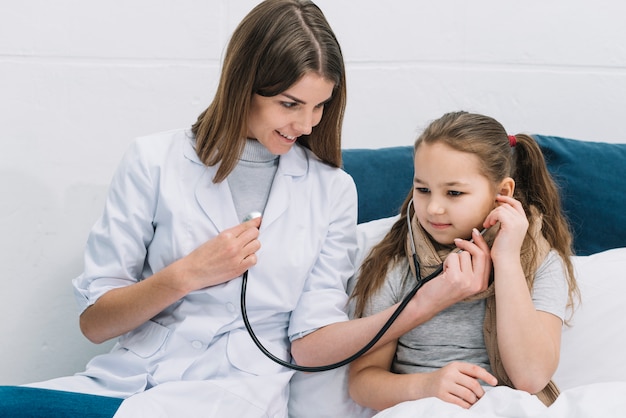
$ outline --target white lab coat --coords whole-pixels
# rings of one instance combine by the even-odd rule
[[[240,309],[241,277],[225,283],[191,293],[137,329],[122,336],[110,353],[95,357],[73,382],[86,392],[112,396],[127,397],[155,388],[126,400],[118,412],[119,416],[141,416],[174,407],[177,416],[286,416],[288,383],[293,372],[268,360],[253,344],[243,325]],[[257,265],[250,269],[246,302],[250,321],[258,337],[271,352],[284,359],[289,359],[289,339],[334,322],[345,320],[346,284],[354,269],[357,206],[356,189],[352,178],[343,171],[323,164],[306,148],[296,146],[281,158],[261,224]],[[193,137],[188,130],[177,130],[136,139],[124,157],[113,179],[103,215],[92,229],[86,248],[84,273],[73,281],[79,306],[84,310],[109,289],[128,285],[149,276],[190,252],[222,231],[239,223],[227,181],[215,185],[212,181],[217,168],[204,166],[195,154]],[[51,382],[47,387],[62,389],[70,377]]]

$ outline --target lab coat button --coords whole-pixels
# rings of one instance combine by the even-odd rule
[[[200,341],[196,340],[191,343],[191,344],[194,349],[201,349],[203,347],[203,343]]]
[[[234,313],[236,309],[235,310],[235,306],[231,303],[230,302],[226,304],[227,310],[232,313]]]

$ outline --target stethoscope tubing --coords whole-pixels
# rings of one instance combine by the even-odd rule
[[[348,364],[367,352],[378,342],[406,307],[410,301],[420,288],[429,281],[438,276],[443,270],[443,263],[432,273],[417,282],[413,289],[407,294],[391,316],[371,341],[350,357],[335,363],[322,366],[302,366],[284,361],[273,354],[262,345],[252,328],[248,318],[246,306],[246,293],[248,277],[248,271],[244,272],[242,279],[241,298],[241,307],[243,320],[246,328],[250,336],[260,351],[273,361],[283,366],[293,370],[305,372],[322,372],[338,368]],[[416,258],[414,253],[414,259]]]
[[[322,372],[338,368],[348,364],[367,352],[378,342],[391,326],[406,307],[410,301],[422,286],[440,274],[443,270],[443,264],[439,265],[437,269],[426,277],[422,279],[419,269],[419,263],[417,257],[415,245],[413,241],[412,229],[410,217],[410,209],[412,202],[412,198],[407,207],[407,217],[408,235],[411,239],[412,260],[416,271],[416,284],[412,290],[404,297],[400,304],[375,336],[363,347],[353,355],[341,361],[335,363],[322,366],[302,366],[285,361],[276,356],[263,346],[254,332],[248,318],[246,304],[246,293],[249,270],[245,271],[242,277],[241,298],[240,302],[244,324],[251,338],[260,351],[273,361],[278,364],[293,370],[305,372]]]

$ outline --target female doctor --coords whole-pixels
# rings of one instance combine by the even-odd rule
[[[367,318],[347,322],[345,282],[355,271],[357,196],[353,181],[341,168],[340,133],[346,100],[345,68],[340,47],[321,11],[308,0],[266,0],[253,9],[237,27],[227,49],[216,97],[191,128],[137,138],[128,150],[112,180],[104,212],[90,233],[86,247],[84,272],[72,282],[81,309],[80,326],[85,336],[95,344],[117,337],[113,351],[93,358],[82,373],[29,386],[125,398],[115,416],[243,416],[248,417],[287,416],[288,383],[294,372],[267,359],[254,345],[244,326],[239,299],[244,271],[249,270],[246,302],[249,320],[259,339],[274,355],[301,365],[321,365],[343,360],[365,345],[391,315],[394,307]],[[425,320],[428,315],[409,306],[378,344],[383,344]],[[462,291],[441,290],[437,298],[451,303],[468,295]],[[487,266],[479,248],[472,244],[477,278]],[[263,217],[241,222],[252,211],[262,212]]]

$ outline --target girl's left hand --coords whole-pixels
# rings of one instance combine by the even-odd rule
[[[486,229],[500,222],[500,228],[492,246],[491,251],[492,259],[496,259],[505,253],[514,254],[519,257],[521,247],[529,225],[528,220],[521,203],[512,197],[499,195],[495,198],[499,205],[493,210],[492,210],[485,220],[483,225]]]

